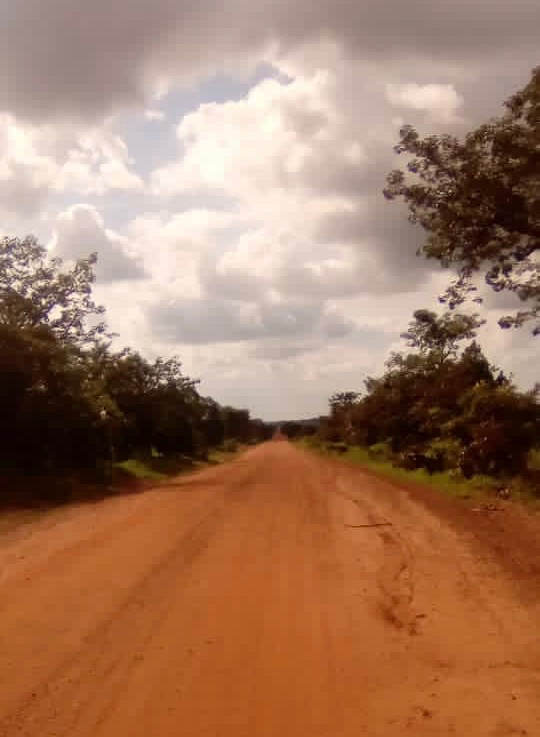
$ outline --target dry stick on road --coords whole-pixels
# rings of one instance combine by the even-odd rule
[[[486,505],[481,507],[473,508],[470,510],[473,512],[495,512],[504,511],[504,509],[500,507],[497,507],[493,505]]]
[[[382,522],[380,523],[371,523],[355,525],[350,524],[346,524],[343,526],[350,528],[368,528],[373,527],[392,526],[393,522]]]

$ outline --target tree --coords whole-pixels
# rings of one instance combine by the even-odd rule
[[[99,414],[107,408],[107,399],[103,396],[102,387],[91,368],[94,351],[106,350],[106,325],[100,320],[103,310],[92,299],[93,268],[96,256],[78,262],[68,269],[59,259],[50,259],[46,250],[32,236],[22,239],[5,237],[0,240],[0,398],[2,414],[10,432],[6,435],[0,454],[3,464],[12,468],[51,472],[73,468],[85,469],[94,468],[107,456],[107,437]]]
[[[274,431],[272,427],[260,419],[252,419],[251,422],[251,442],[256,443],[263,442],[270,439],[272,436]]]
[[[202,419],[202,430],[208,447],[217,447],[222,445],[225,438],[225,426],[220,405],[208,396],[204,401],[204,413]]]
[[[349,408],[359,399],[360,393],[353,391],[347,391],[343,392],[337,392],[330,397],[329,402],[330,406],[332,410],[337,409],[345,408]]]
[[[408,346],[419,350],[422,355],[431,356],[434,366],[440,366],[450,358],[456,358],[459,342],[476,337],[476,331],[485,321],[480,319],[477,315],[470,315],[447,312],[440,316],[434,312],[426,309],[420,309],[415,311],[413,315],[414,319],[409,324],[409,329],[400,336],[406,340]]]
[[[474,339],[480,321],[478,317],[451,312],[440,315],[425,309],[416,311],[404,338],[417,353],[391,353],[382,377],[365,379],[365,395],[361,399],[353,392],[334,394],[330,399],[331,413],[319,431],[319,438],[328,441],[346,440],[368,446],[371,456],[393,460],[409,469],[422,467],[431,472],[453,469],[468,474],[480,473],[503,477],[525,471],[528,452],[539,443],[540,421],[537,392],[520,393],[498,369],[489,363],[475,339],[460,353],[458,349],[461,341]]]
[[[58,340],[82,347],[94,344],[107,335],[105,323],[99,319],[105,309],[92,300],[92,285],[95,279],[93,269],[98,257],[94,253],[86,259],[78,260],[71,268],[67,269],[61,259],[49,257],[46,249],[31,235],[23,239],[3,237],[0,241],[0,324],[9,325],[20,328],[34,328],[39,325],[47,325]]]
[[[329,438],[333,436],[334,440],[341,440],[347,442],[352,441],[352,416],[353,410],[360,397],[360,393],[353,391],[344,391],[333,394],[329,399],[330,411],[330,416],[327,423],[327,428],[329,432]]]
[[[401,131],[401,140],[394,150],[408,155],[407,173],[396,169],[388,175],[384,194],[389,200],[401,196],[408,205],[411,221],[420,224],[429,234],[420,251],[427,257],[437,259],[443,266],[457,268],[457,276],[441,299],[452,308],[463,302],[468,293],[475,291],[472,279],[475,274],[483,273],[486,283],[497,292],[505,290],[515,293],[526,305],[518,312],[499,321],[501,327],[519,326],[529,320],[533,320],[533,334],[540,334],[540,171],[540,67],[537,67],[527,85],[505,102],[506,112],[499,118],[491,121],[470,132],[463,142],[451,135],[431,136],[422,139],[413,127],[405,126]]]
[[[503,385],[493,386],[486,382],[478,382],[459,398],[458,406],[460,411],[455,423],[454,432],[460,434],[463,440],[464,450],[461,463],[463,471],[467,477],[475,473],[494,475],[514,475],[523,471],[526,466],[528,453],[538,442],[540,435],[540,409],[534,392],[520,393],[508,382]]]
[[[203,403],[195,389],[197,381],[183,375],[180,362],[175,357],[168,359],[159,358],[151,363],[134,351],[125,350],[119,353],[105,355],[101,371],[106,394],[111,398],[121,417],[122,429],[117,440],[121,457],[128,457],[132,454],[150,454],[153,448],[162,453],[193,453],[196,447],[194,431],[201,424],[204,413]]]
[[[0,453],[1,466],[19,470],[52,472],[71,468],[90,469],[108,456],[107,437],[99,413],[107,406],[100,387],[87,372],[87,366],[70,344],[61,343],[48,325],[22,328],[0,324],[0,405],[5,424],[10,429],[4,435]]]
[[[280,433],[288,438],[292,440],[301,436],[302,434],[302,427],[300,423],[296,421],[287,421],[280,425]]]
[[[249,411],[244,409],[238,409],[227,406],[222,409],[225,432],[225,438],[238,441],[243,443],[249,441],[251,433],[251,423]]]

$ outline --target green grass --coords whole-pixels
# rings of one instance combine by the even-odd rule
[[[212,465],[222,463],[232,459],[238,454],[238,450],[236,451],[228,451],[216,449],[208,454],[208,463]]]
[[[134,478],[140,480],[161,480],[166,478],[166,474],[157,471],[152,467],[154,458],[152,461],[144,461],[136,459],[128,459],[128,460],[115,464],[115,467],[125,472]]]
[[[530,451],[529,458],[529,463],[528,463],[530,471],[540,472],[540,449],[537,448]]]
[[[217,449],[209,452],[207,460],[196,460],[187,456],[167,457],[154,454],[149,459],[133,458],[115,464],[112,479],[108,477],[108,483],[85,484],[66,478],[23,478],[25,494],[23,504],[20,495],[14,493],[11,505],[6,498],[0,500],[0,538],[23,524],[28,523],[57,508],[71,503],[92,502],[123,491],[134,483],[157,483],[180,474],[223,463],[232,459],[243,449],[239,445],[235,451]],[[42,490],[45,484],[54,486],[51,493],[44,498],[36,498],[29,492],[37,486]],[[17,489],[16,480],[12,480],[8,487]]]
[[[493,483],[487,479],[476,477],[470,480],[453,478],[449,471],[430,474],[424,469],[407,470],[395,466],[389,461],[377,460],[370,458],[367,449],[359,447],[352,447],[343,455],[350,460],[365,466],[384,475],[397,480],[408,481],[412,480],[422,484],[433,486],[446,493],[459,498],[466,499],[481,495],[493,490]]]
[[[131,459],[115,464],[115,468],[127,474],[132,478],[141,481],[160,481],[169,477],[225,462],[237,455],[239,449],[233,452],[220,449],[215,449],[209,452],[206,460],[198,460],[187,456],[169,457],[154,455],[150,458],[140,459]]]
[[[389,460],[374,459],[370,456],[367,448],[356,446],[349,446],[346,452],[340,453],[330,450],[323,445],[307,440],[300,440],[301,446],[324,455],[328,455],[355,463],[395,481],[415,482],[433,487],[444,493],[463,500],[485,498],[496,489],[494,480],[486,477],[474,477],[470,479],[456,479],[448,472],[429,474],[425,469],[417,469],[411,471],[394,466]]]

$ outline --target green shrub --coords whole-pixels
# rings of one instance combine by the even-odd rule
[[[441,438],[432,441],[427,445],[424,452],[426,456],[435,460],[440,464],[442,470],[458,469],[461,457],[463,452],[463,448],[459,440],[452,438]]]
[[[529,451],[527,461],[527,465],[529,470],[534,471],[540,471],[540,448],[534,448]]]
[[[393,458],[393,454],[391,448],[389,444],[385,442],[380,442],[369,446],[368,451],[368,455],[370,459],[381,461],[390,460]]]
[[[332,452],[342,453],[346,453],[348,449],[348,447],[346,443],[342,442],[334,442],[330,443],[327,443],[327,449]]]
[[[238,442],[234,439],[230,438],[226,440],[225,440],[222,446],[222,450],[227,453],[233,453],[237,451],[238,449]]]

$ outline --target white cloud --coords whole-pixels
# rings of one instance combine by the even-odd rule
[[[61,117],[102,117],[123,107],[142,102],[176,80],[192,81],[199,74],[237,67],[242,69],[268,53],[281,54],[323,38],[339,43],[351,58],[373,59],[385,63],[414,58],[433,64],[439,59],[457,61],[470,68],[479,60],[494,55],[514,57],[526,51],[537,55],[538,35],[538,10],[536,0],[515,0],[511,3],[489,0],[444,5],[421,2],[397,5],[393,0],[380,0],[359,5],[351,0],[302,0],[293,4],[287,0],[275,0],[254,5],[246,0],[210,1],[194,4],[179,0],[115,0],[95,0],[91,3],[80,3],[75,14],[70,0],[50,0],[44,13],[42,0],[17,0],[17,9],[6,10],[0,30],[0,68],[18,71],[5,75],[0,95],[0,109],[11,109],[20,115],[37,119]],[[31,54],[22,39],[32,39]]]
[[[166,115],[163,110],[149,108],[145,110],[144,115],[145,119],[152,122],[161,122],[165,120]]]
[[[87,257],[90,253],[97,252],[98,256],[96,275],[99,283],[138,279],[144,277],[145,273],[135,256],[130,251],[131,245],[127,238],[105,228],[103,218],[93,206],[82,204],[72,206],[57,216],[53,235],[50,246],[53,251],[64,259],[73,260]]]
[[[219,211],[201,207],[175,212],[162,211],[141,213],[129,223],[129,232],[133,238],[148,244],[155,254],[157,245],[180,251],[191,251],[198,250],[206,244],[212,235],[226,230],[242,222],[237,212],[232,211]]]
[[[206,104],[184,117],[178,126],[179,158],[152,173],[153,190],[164,195],[208,189],[235,198],[238,216],[249,224],[232,244],[219,240],[203,248],[197,274],[203,291],[215,297],[244,300],[273,293],[293,297],[300,294],[311,299],[330,299],[367,292],[414,290],[430,268],[415,258],[419,232],[407,226],[405,214],[378,195],[375,205],[367,195],[378,183],[382,189],[384,172],[391,168],[394,128],[382,118],[367,131],[362,128],[363,110],[355,110],[355,117],[344,116],[341,105],[346,92],[336,74],[329,71],[302,72],[302,64],[295,63],[297,77],[285,80],[267,79],[254,86],[245,98],[220,104]],[[388,106],[381,87],[373,104],[383,112]],[[293,64],[284,66],[290,76]]]
[[[274,203],[280,195],[282,200],[321,185],[325,195],[340,195],[339,182],[329,180],[328,165],[332,161],[330,172],[353,171],[365,164],[366,156],[362,143],[350,129],[350,123],[343,118],[335,99],[336,80],[332,73],[326,70],[298,77],[289,83],[267,78],[255,86],[243,100],[206,104],[181,119],[177,131],[182,157],[174,164],[169,164],[155,171],[152,178],[155,191],[160,194],[172,194],[195,188],[225,191],[244,200],[257,201],[260,208],[270,195]]]
[[[409,83],[407,84],[386,84],[386,92],[389,102],[396,107],[427,112],[433,121],[440,123],[452,123],[459,120],[458,112],[463,105],[463,99],[452,84],[423,84]]]
[[[125,143],[106,125],[92,129],[69,126],[39,126],[18,121],[10,114],[1,114],[0,119],[0,207],[9,212],[15,212],[23,216],[32,216],[42,207],[52,193],[67,192],[85,195],[101,195],[113,190],[137,190],[143,187],[142,181],[131,169],[131,162]]]
[[[126,229],[126,233],[157,289],[166,299],[168,295],[180,294],[184,297],[198,298],[204,290],[201,277],[203,270],[203,263],[207,262],[216,245],[222,242],[228,231],[242,226],[242,220],[236,212],[210,210],[203,208],[195,208],[181,212],[171,213],[166,211],[145,213],[139,215],[130,222]]]
[[[112,131],[104,126],[100,128],[87,130],[80,133],[71,131],[67,134],[72,137],[71,145],[66,154],[64,160],[60,159],[59,172],[59,180],[52,185],[57,189],[75,191],[84,194],[102,195],[111,190],[139,190],[143,188],[142,180],[131,168],[132,164],[125,142]]]

